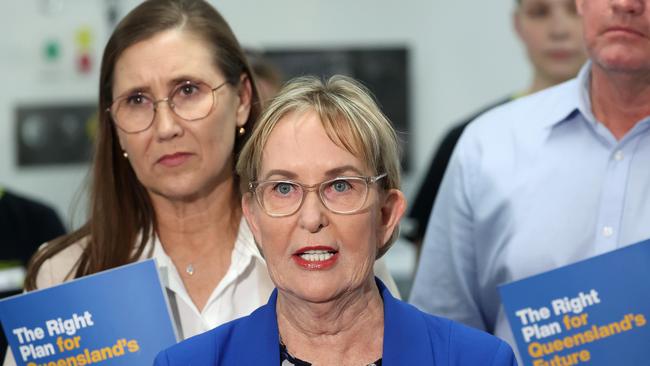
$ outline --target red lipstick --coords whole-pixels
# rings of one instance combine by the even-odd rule
[[[296,264],[297,264],[304,269],[309,270],[323,270],[332,267],[336,262],[338,258],[338,251],[332,247],[326,246],[310,246],[301,248],[294,253],[292,257]]]

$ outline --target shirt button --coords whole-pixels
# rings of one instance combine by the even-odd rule
[[[602,230],[602,234],[606,237],[610,237],[613,235],[614,231],[614,229],[610,226],[604,226]]]
[[[622,151],[618,150],[619,151],[616,151],[614,155],[614,159],[617,161],[620,161],[624,159],[624,153]]]

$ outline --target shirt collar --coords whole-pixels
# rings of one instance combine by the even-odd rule
[[[150,257],[154,258],[158,266],[161,270],[163,283],[166,287],[176,290],[183,288],[182,283],[171,259],[166,253],[158,236],[152,234],[143,252],[143,258]],[[242,217],[239,226],[238,231],[233,250],[239,254],[237,263],[239,268],[237,272],[243,272],[250,262],[256,259],[262,263],[266,263],[258,247],[255,242],[253,235],[244,217]]]
[[[542,124],[552,127],[564,122],[572,119],[576,113],[580,113],[586,119],[591,122],[596,123],[591,110],[589,91],[591,68],[591,61],[588,61],[580,70],[576,78],[570,80],[550,89],[564,88],[565,92],[561,93],[551,93],[547,94],[551,98],[555,98],[554,102],[548,104],[555,106],[550,110],[540,114],[538,118],[545,118],[546,122]]]
[[[577,107],[579,111],[589,123],[596,125],[597,121],[593,114],[590,95],[591,72],[592,64],[589,60],[581,69],[577,77],[577,87],[579,88],[578,93]]]

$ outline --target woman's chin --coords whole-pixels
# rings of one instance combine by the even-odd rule
[[[172,182],[168,182],[171,184],[161,184],[154,188],[149,190],[152,193],[168,201],[177,202],[193,202],[198,200],[202,197],[209,196],[209,190],[205,187],[195,182],[179,180]]]
[[[290,295],[308,303],[319,304],[331,302],[341,297],[344,292],[340,287],[335,284],[319,283],[311,283],[307,281],[298,286],[292,286],[291,290],[287,291]]]

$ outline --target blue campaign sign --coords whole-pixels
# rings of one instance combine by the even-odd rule
[[[53,287],[16,296],[0,301],[0,320],[17,364],[29,366],[92,365],[151,365],[156,355],[160,350],[176,343],[176,337],[168,306],[154,260],[147,260],[88,276]]]
[[[517,343],[518,348],[525,365],[544,366],[575,365],[647,365],[650,359],[650,303],[650,239],[642,242],[538,275],[503,285],[499,288],[507,316]]]

